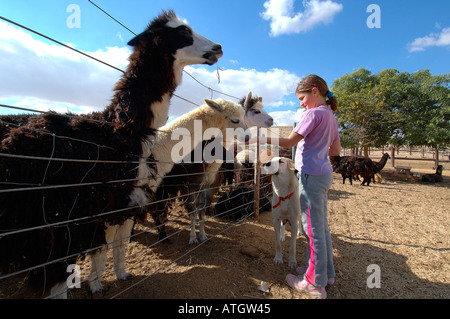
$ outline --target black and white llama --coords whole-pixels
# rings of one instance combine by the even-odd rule
[[[0,268],[2,275],[27,270],[29,283],[40,292],[39,297],[49,293],[54,297],[65,298],[67,289],[66,280],[71,273],[66,272],[68,265],[75,264],[78,256],[87,253],[92,256],[92,271],[89,277],[90,290],[93,294],[103,288],[100,282],[106,261],[106,243],[113,243],[114,269],[118,279],[126,279],[131,276],[125,270],[125,244],[129,239],[134,219],[144,214],[143,203],[135,196],[136,192],[148,193],[148,188],[136,183],[138,168],[144,145],[148,146],[148,139],[167,119],[170,99],[181,80],[184,66],[192,64],[215,64],[222,55],[222,47],[197,34],[177,17],[173,11],[163,11],[144,31],[129,42],[133,49],[126,71],[115,87],[114,99],[104,111],[73,119],[55,114],[31,117],[25,125],[11,130],[1,143],[0,152],[0,249],[1,253]],[[32,156],[37,159],[13,158],[17,155]]]

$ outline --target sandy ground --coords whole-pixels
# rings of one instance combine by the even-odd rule
[[[450,192],[450,164],[444,172],[444,183],[429,184],[383,174],[386,181],[368,186],[342,184],[342,178],[336,174],[329,196],[329,223],[332,235],[334,251],[334,261],[337,275],[335,284],[327,287],[328,299],[413,298],[450,298],[450,221],[449,214]],[[309,296],[291,290],[285,280],[286,274],[295,272],[287,264],[277,265],[273,264],[274,250],[274,237],[271,212],[261,213],[258,222],[252,218],[239,224],[208,216],[206,224],[206,231],[211,240],[196,246],[188,245],[189,235],[189,220],[185,216],[168,225],[168,233],[173,235],[169,244],[158,243],[155,229],[134,237],[128,247],[127,268],[135,275],[130,281],[117,281],[111,269],[106,272],[103,282],[109,287],[106,293],[93,296],[94,298],[147,299],[308,299]],[[23,278],[10,278],[0,283],[0,298],[32,298],[23,290]],[[411,165],[415,173],[434,173],[431,162],[414,162],[396,161],[396,165]],[[301,236],[297,241],[297,260],[300,265],[304,265],[306,245],[305,239]],[[89,298],[84,282],[81,289],[73,289],[68,297],[78,299]],[[372,266],[379,270],[380,288],[370,288],[367,283],[377,283],[373,279],[374,272]],[[82,270],[82,279],[86,279],[90,266],[87,260],[80,263]],[[150,218],[146,223],[136,225],[136,231],[145,230],[154,225]],[[283,246],[285,259],[287,261],[290,231]],[[262,281],[269,286],[269,292],[263,292],[258,289]],[[182,209],[176,207],[170,220],[180,216]],[[391,169],[387,164],[384,171]],[[108,266],[112,265],[110,255]]]

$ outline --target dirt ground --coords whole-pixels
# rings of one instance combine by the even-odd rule
[[[450,221],[449,214],[450,192],[450,163],[444,172],[444,183],[426,184],[419,181],[383,174],[384,182],[361,187],[359,183],[343,184],[341,176],[336,174],[329,195],[329,223],[333,241],[335,266],[337,275],[335,284],[327,287],[328,299],[417,298],[450,299]],[[287,264],[277,265],[273,264],[274,250],[274,237],[271,212],[261,213],[258,221],[252,219],[236,224],[211,216],[207,216],[206,231],[210,241],[194,246],[189,245],[189,221],[185,216],[167,226],[171,242],[154,244],[157,240],[156,231],[152,230],[134,237],[128,247],[127,269],[135,276],[130,281],[117,281],[111,269],[107,270],[103,281],[109,288],[105,294],[92,296],[96,298],[148,299],[308,299],[309,296],[291,290],[285,280],[286,274],[295,272]],[[0,298],[31,298],[21,288],[23,281],[11,278],[0,284]],[[431,162],[410,162],[397,160],[395,165],[410,165],[416,173],[434,173]],[[306,245],[305,239],[301,236],[297,241],[297,263],[304,266]],[[89,298],[84,282],[81,289],[73,289],[68,298],[82,299]],[[374,272],[371,265],[379,266],[380,288],[369,288]],[[287,259],[290,234],[288,231],[283,245],[285,261]],[[154,225],[150,218],[147,223],[137,225],[135,231],[145,230]],[[89,260],[81,264],[83,280],[89,272]],[[264,281],[270,290],[265,293],[257,288]],[[175,209],[170,219],[174,219],[181,214],[181,209]],[[391,169],[388,164],[382,172],[387,172]],[[110,255],[108,265],[112,263]]]

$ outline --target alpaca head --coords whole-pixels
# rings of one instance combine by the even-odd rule
[[[184,66],[194,64],[205,64],[214,65],[223,54],[221,45],[215,43],[194,32],[186,23],[178,18],[171,9],[167,12],[163,11],[156,19],[151,22],[144,32],[141,33],[128,42],[128,45],[133,46],[135,50],[144,49],[151,44],[159,47],[161,52],[170,52],[179,65]]]
[[[242,99],[239,103],[244,107],[245,113],[245,117],[248,127],[254,126],[267,128],[273,126],[273,118],[269,115],[263,110],[262,98],[255,96],[252,97],[252,92],[250,91],[246,97]]]
[[[234,134],[239,141],[249,141],[248,127],[245,121],[245,112],[241,105],[228,100],[218,98],[220,99],[215,100],[205,99],[206,105],[213,109],[216,113],[217,112],[221,113],[224,119],[217,128],[219,129],[227,135],[228,138],[227,129],[234,129]]]

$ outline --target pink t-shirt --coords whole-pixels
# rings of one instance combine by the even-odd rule
[[[325,106],[318,106],[303,113],[299,123],[293,131],[305,137],[298,143],[295,158],[295,166],[298,171],[304,173],[311,175],[324,175],[333,171],[333,170],[328,158],[329,148],[334,142],[340,139],[338,128],[338,123],[331,109]]]

